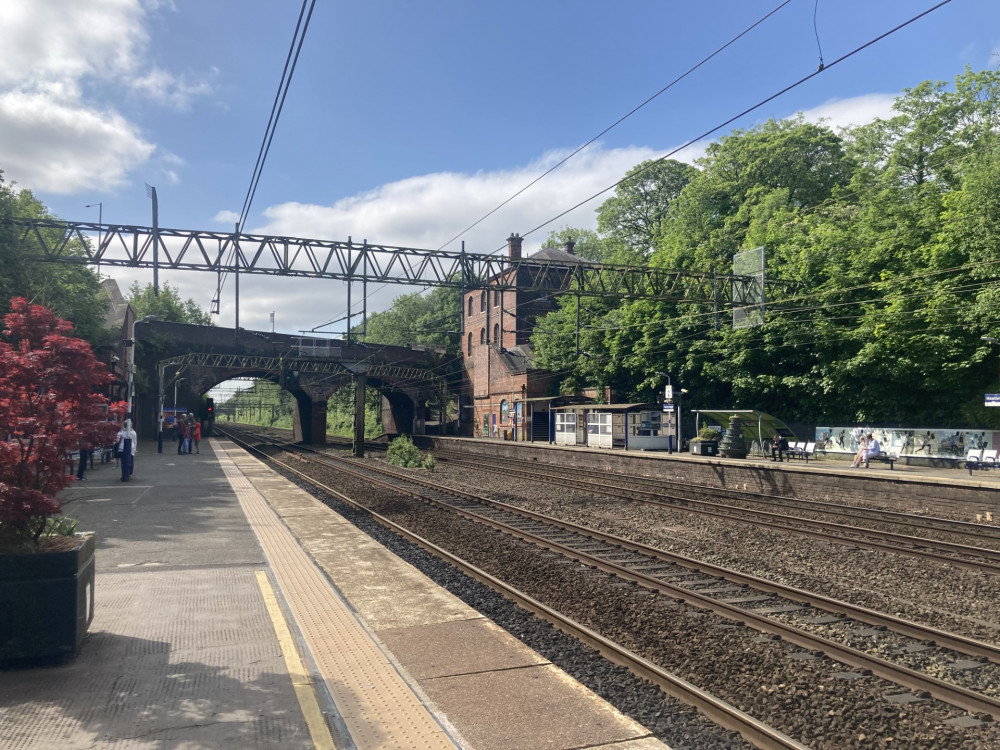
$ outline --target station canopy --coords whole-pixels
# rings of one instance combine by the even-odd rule
[[[700,427],[701,418],[705,417],[727,429],[731,415],[740,417],[743,437],[748,440],[756,440],[760,441],[771,438],[777,433],[787,438],[795,436],[791,429],[775,416],[757,410],[721,409],[701,409],[692,411],[696,416],[696,432]]]

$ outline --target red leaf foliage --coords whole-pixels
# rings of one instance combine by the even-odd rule
[[[11,301],[11,312],[3,317],[5,326],[0,344],[0,530],[7,535],[37,538],[44,526],[44,520],[60,511],[61,501],[55,496],[71,480],[66,470],[66,456],[84,443],[99,445],[110,443],[119,427],[107,420],[107,399],[99,390],[112,379],[109,369],[95,357],[88,342],[71,337],[72,326],[44,307],[30,304],[21,297]]]

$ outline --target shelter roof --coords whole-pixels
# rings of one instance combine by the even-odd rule
[[[788,426],[775,416],[757,410],[725,409],[697,409],[692,411],[699,420],[703,416],[709,418],[723,427],[728,428],[730,416],[738,416],[741,420],[741,431],[745,439],[758,440],[771,437],[776,433],[780,434],[785,437],[795,437],[794,433]]]

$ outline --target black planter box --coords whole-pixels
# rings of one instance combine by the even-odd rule
[[[692,440],[689,444],[690,453],[695,455],[712,456],[718,455],[719,445],[718,441],[714,440]]]
[[[93,618],[94,611],[95,539],[93,535],[79,534],[77,548],[68,551],[13,554],[0,554],[0,662],[75,654]]]

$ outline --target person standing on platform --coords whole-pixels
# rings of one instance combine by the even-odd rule
[[[129,481],[132,477],[134,466],[134,457],[136,453],[137,436],[131,425],[131,420],[125,420],[122,429],[117,433],[116,444],[121,455],[122,482]]]
[[[183,446],[182,453],[186,455],[190,453],[191,431],[190,419],[185,419],[182,423],[182,444]]]
[[[177,452],[179,456],[183,453],[183,439],[182,422],[179,416],[175,415],[174,418],[174,439],[177,443]]]
[[[200,455],[200,442],[202,434],[201,422],[198,420],[194,422],[192,438],[196,453]]]
[[[76,474],[77,481],[85,481],[85,476],[84,476],[88,461],[90,458],[90,444],[85,441],[79,441],[79,465]]]

